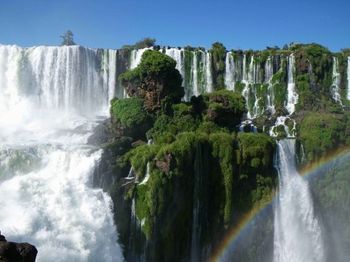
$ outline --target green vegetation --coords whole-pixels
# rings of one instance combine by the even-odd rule
[[[170,257],[177,261],[183,260],[189,253],[188,242],[191,238],[193,215],[194,210],[198,210],[198,219],[196,223],[202,230],[199,236],[200,246],[207,246],[212,240],[213,236],[218,236],[252,209],[270,202],[275,192],[277,176],[273,164],[273,158],[275,150],[275,139],[263,133],[253,133],[237,132],[247,107],[252,111],[255,99],[259,99],[257,112],[259,119],[253,120],[259,131],[268,132],[276,121],[276,117],[282,115],[287,116],[286,105],[288,77],[288,56],[293,53],[296,61],[294,77],[299,98],[295,113],[284,123],[290,130],[296,128],[298,143],[303,145],[306,161],[316,161],[329,151],[350,143],[350,115],[344,107],[332,101],[330,90],[332,82],[332,54],[324,47],[314,44],[304,45],[294,44],[281,48],[271,48],[261,51],[233,51],[235,62],[240,67],[245,54],[247,67],[254,55],[254,64],[259,65],[257,74],[259,79],[264,79],[264,66],[269,56],[274,56],[273,69],[275,73],[270,81],[250,85],[247,102],[241,95],[246,84],[237,80],[235,84],[235,92],[223,89],[224,83],[226,47],[219,43],[214,43],[211,52],[214,92],[193,97],[187,102],[180,102],[184,93],[181,76],[175,68],[175,60],[157,51],[146,51],[139,66],[120,75],[120,80],[131,98],[120,100],[113,100],[111,109],[112,123],[111,129],[116,130],[114,140],[119,141],[124,136],[130,136],[127,149],[118,155],[118,164],[115,170],[124,170],[117,183],[120,188],[120,198],[130,204],[132,198],[135,203],[135,210],[140,232],[135,232],[128,228],[134,234],[141,234],[147,243],[139,244],[146,248],[146,253],[150,261],[163,261]],[[199,86],[203,86],[205,78],[201,63],[203,53],[198,49],[186,47],[184,53],[185,86],[193,82],[192,67],[196,55],[198,65],[197,76]],[[272,115],[263,111],[267,105],[266,94],[272,90],[276,113]],[[344,76],[347,64],[345,52],[336,54],[339,60],[340,73]],[[135,175],[135,181],[125,182],[125,176],[132,165]],[[274,129],[280,139],[286,136],[285,126],[281,125]],[[340,87],[341,92],[345,92],[346,79],[342,78]],[[146,144],[146,138],[153,141],[151,145]],[[192,90],[187,90],[187,97],[191,96]],[[128,236],[130,232],[122,232],[122,236]],[[243,72],[237,71],[239,80]],[[121,127],[127,131],[117,133]]]
[[[229,225],[232,217],[232,209],[233,207],[232,202],[233,192],[232,192],[234,181],[234,171],[233,173],[234,166],[237,162],[235,158],[234,149],[234,138],[228,133],[219,132],[211,134],[209,138],[212,149],[212,156],[219,162],[221,173],[223,177],[223,182],[225,190],[225,200],[223,220],[225,225]]]
[[[135,97],[123,99],[113,99],[111,102],[111,116],[113,121],[121,123],[124,126],[130,128],[136,128],[150,121],[151,117],[147,112],[144,107],[144,103],[142,99]]]
[[[298,44],[290,48],[294,51],[296,62],[296,85],[300,100],[298,104],[298,109],[316,111],[323,110],[330,105],[330,88],[332,84],[332,74],[333,56],[327,48],[317,44],[308,44],[304,45]]]
[[[309,112],[304,118],[301,122],[300,126],[299,135],[301,141],[304,146],[307,160],[312,161],[317,159],[326,155],[328,151],[336,148],[344,144],[349,134],[346,129],[344,116],[340,115],[336,115],[327,113],[313,113]]]
[[[64,35],[60,36],[62,38],[62,42],[61,45],[63,46],[67,46],[76,45],[76,43],[74,41],[74,36],[72,32],[72,31],[69,30],[65,32]]]
[[[287,80],[286,64],[287,65],[286,59],[282,59],[281,64],[281,66],[279,70],[276,74],[274,74],[271,81],[274,94],[275,109],[279,110],[284,107],[284,101],[286,100],[287,94],[287,84],[286,86]]]
[[[122,46],[122,49],[132,50],[135,49],[140,49],[147,48],[155,46],[156,42],[156,39],[148,37],[145,38],[139,41],[132,45],[126,45]]]
[[[336,239],[337,243],[334,259],[341,261],[341,259],[349,257],[350,253],[347,247],[350,239],[350,228],[348,222],[350,218],[350,211],[348,207],[350,203],[350,193],[349,189],[350,185],[350,178],[349,174],[350,166],[350,156],[348,152],[347,154],[341,157],[338,157],[317,170],[317,175],[311,177],[310,186],[314,189],[315,197],[318,200],[316,208],[322,213],[322,216],[325,221],[329,221],[329,227],[327,233],[331,232],[337,236]]]
[[[203,218],[202,224],[210,223],[210,229],[204,232],[200,240],[204,243],[209,243],[213,232],[225,230],[230,224],[254,206],[260,205],[262,200],[273,194],[274,190],[274,174],[272,160],[274,141],[265,135],[259,134],[241,134],[237,137],[235,131],[245,111],[245,101],[241,95],[232,91],[224,90],[219,90],[212,93],[192,98],[191,102],[183,103],[173,103],[165,99],[162,108],[155,114],[151,114],[154,118],[153,127],[148,130],[147,137],[153,139],[154,145],[141,144],[133,148],[125,154],[119,162],[124,166],[131,165],[139,182],[144,180],[148,165],[150,177],[147,182],[130,187],[125,196],[134,198],[137,219],[141,222],[141,230],[148,241],[156,242],[162,251],[155,255],[162,258],[170,256],[182,257],[188,248],[185,244],[177,249],[171,243],[181,243],[181,239],[189,239],[193,212],[193,203],[197,202],[202,206]],[[145,111],[133,120],[119,116],[118,121],[131,125],[151,116]],[[137,112],[143,108],[142,99],[137,97],[127,99],[134,103],[132,111]],[[112,103],[111,113],[117,118],[118,114],[123,115],[122,105],[113,107],[118,100]],[[209,195],[202,193],[212,191],[214,198],[208,202],[204,199]],[[132,109],[125,109],[126,113]],[[248,180],[254,183],[248,184]]]
[[[212,56],[212,68],[214,85],[214,89],[220,89],[224,88],[225,84],[224,73],[225,75],[225,65],[226,49],[222,43],[216,42],[212,45],[210,52]]]
[[[227,90],[220,90],[203,96],[205,104],[207,109],[205,114],[204,119],[215,122],[219,126],[228,128],[233,131],[240,122],[242,116],[246,111],[244,98],[238,93]]]
[[[148,111],[152,111],[160,108],[162,102],[166,97],[168,101],[175,102],[179,102],[184,95],[184,91],[182,85],[182,78],[178,70],[175,69],[176,64],[175,60],[160,52],[152,50],[147,50],[143,55],[140,64],[135,69],[127,71],[119,76],[120,80],[125,87],[129,96],[137,96],[145,100],[145,106]]]

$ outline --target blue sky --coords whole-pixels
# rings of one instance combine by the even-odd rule
[[[220,41],[229,49],[235,48],[248,49],[262,49],[268,46],[282,46],[286,43],[295,42],[315,42],[325,45],[335,52],[350,45],[350,0],[334,0],[330,1],[320,0],[255,0],[243,1],[229,0],[203,1],[179,0],[168,1],[150,0],[146,1],[126,0],[122,1],[102,0],[26,0],[0,0],[0,44],[17,44],[21,46],[46,45],[58,45],[61,41],[59,37],[68,29],[73,31],[77,43],[88,47],[117,48],[124,44],[133,43],[142,38],[148,36],[155,37],[159,45],[183,46],[187,45],[209,47],[214,41]]]

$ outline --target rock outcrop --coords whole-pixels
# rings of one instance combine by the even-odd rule
[[[36,248],[32,245],[28,243],[19,243],[11,242],[7,241],[5,237],[4,236],[0,234],[0,261],[3,262],[13,262],[18,261],[29,262],[33,262],[37,259],[36,258],[38,252]]]
[[[143,99],[145,108],[149,113],[160,109],[163,100],[167,97],[168,100],[174,102],[180,102],[184,94],[184,88],[181,86],[182,78],[178,70],[176,70],[176,62],[169,57],[159,52],[148,50],[143,55],[142,61],[138,67],[125,73],[120,76],[120,80],[121,80],[129,97],[138,97]]]

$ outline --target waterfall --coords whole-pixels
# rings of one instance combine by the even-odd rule
[[[205,61],[204,65],[205,71],[205,89],[207,93],[210,93],[214,91],[213,88],[212,72],[211,69],[212,66],[211,61],[211,56],[210,52],[206,51],[205,54]]]
[[[198,96],[199,95],[206,92],[213,92],[212,61],[211,55],[209,51],[196,50],[194,51],[185,51],[184,49],[174,48],[165,48],[163,52],[172,58],[176,61],[176,68],[180,73],[182,77],[183,81],[182,83],[185,89],[186,96],[183,98],[188,101],[192,95]],[[143,48],[145,49],[132,50],[130,58],[130,68],[133,69],[140,63],[143,53],[150,48]],[[185,65],[185,61],[188,61],[190,61],[191,65]],[[186,70],[186,67],[189,67],[189,70]],[[187,58],[186,60],[186,56],[192,56]]]
[[[143,185],[147,183],[150,177],[150,162],[147,162],[146,169],[146,173],[144,178],[140,184],[138,185]],[[151,139],[149,139],[147,144],[149,145],[149,146],[153,144],[153,140]]]
[[[13,109],[19,106],[26,104],[38,105],[42,108],[50,108],[63,109],[67,112],[73,110],[88,114],[92,112],[101,112],[108,109],[109,100],[114,94],[115,90],[115,76],[116,54],[116,50],[103,50],[102,53],[97,50],[85,48],[79,46],[45,47],[22,48],[15,46],[0,46],[0,83],[1,89],[0,100],[2,112],[7,108]],[[110,71],[106,67],[101,61],[105,55]]]
[[[117,52],[114,50],[103,50],[102,62],[103,80],[103,87],[104,93],[108,93],[108,102],[116,96],[116,90],[112,87],[116,87],[117,83],[117,70],[116,66],[117,62]]]
[[[122,252],[117,243],[118,237],[113,219],[111,198],[100,189],[92,189],[92,173],[101,156],[101,150],[87,145],[87,140],[100,118],[108,113],[109,99],[114,95],[115,84],[116,50],[95,50],[77,46],[21,48],[16,46],[6,46],[0,45],[0,191],[3,195],[0,199],[1,212],[0,217],[1,231],[12,241],[32,243],[39,249],[37,261],[123,261]]]
[[[235,73],[235,64],[232,52],[228,52],[226,55],[225,62],[225,84],[227,89],[230,90],[234,90],[235,84],[234,71]]]
[[[198,86],[198,70],[197,53],[195,52],[193,53],[192,70],[192,78],[191,76],[192,81],[191,86],[193,95],[196,96],[198,96],[200,93]]]
[[[197,50],[193,51],[185,51],[184,49],[172,48],[165,49],[165,54],[171,57],[176,61],[176,69],[178,69],[183,79],[183,85],[185,89],[186,94],[184,99],[188,101],[192,95],[197,96],[203,93],[208,92],[213,92],[213,83],[211,67],[212,67],[211,56],[210,52],[208,51]],[[185,65],[185,61],[190,62],[190,64]],[[187,66],[188,70],[185,70]]]
[[[279,135],[279,131],[277,130],[280,126],[284,126],[283,127],[286,137],[291,138],[295,137],[296,133],[296,124],[295,120],[291,118],[291,117],[295,111],[295,107],[298,101],[298,95],[296,91],[295,84],[294,76],[295,72],[295,58],[293,53],[288,58],[288,65],[287,69],[288,73],[287,92],[287,98],[285,102],[285,107],[288,112],[288,116],[278,116],[274,125],[270,129],[270,135],[276,137]],[[289,127],[287,122],[292,123],[292,128]]]
[[[169,56],[175,60],[176,62],[176,68],[180,73],[183,79],[183,86],[184,84],[184,77],[185,73],[184,62],[184,49],[172,48],[168,48],[165,50],[165,54]]]
[[[133,69],[137,67],[141,61],[143,53],[148,50],[153,49],[151,48],[142,48],[144,49],[139,49],[133,50],[131,51],[130,60],[130,69]]]
[[[287,92],[288,90],[287,97],[287,101],[286,108],[288,111],[290,115],[294,113],[295,109],[295,105],[297,104],[298,100],[298,94],[296,93],[294,77],[295,71],[295,59],[294,54],[291,54],[288,58],[288,79]]]
[[[244,54],[243,61],[243,79],[242,81],[245,86],[242,92],[242,96],[245,98],[247,106],[247,117],[248,119],[252,119],[256,117],[260,114],[259,109],[260,109],[259,104],[259,100],[262,98],[258,98],[257,95],[256,84],[260,82],[259,75],[259,66],[255,61],[254,55],[251,56],[251,58],[248,69],[247,71],[246,66],[246,62],[247,58]]]
[[[251,119],[251,113],[249,109],[250,109],[249,104],[249,80],[246,66],[247,62],[247,58],[245,53],[243,59],[243,77],[242,82],[244,85],[244,87],[242,91],[242,95],[245,99],[247,108],[248,109],[247,116],[248,119]],[[251,61],[253,61],[253,56],[252,59]]]
[[[278,130],[278,127],[283,126],[284,131],[287,138],[294,138],[296,135],[296,122],[289,116],[278,116],[274,125],[270,128],[269,135],[273,137],[278,137],[279,135],[280,130]],[[287,124],[289,120],[292,124],[291,129],[288,124]]]
[[[341,100],[341,96],[339,92],[340,89],[339,89],[341,78],[340,80],[339,66],[338,59],[335,57],[333,57],[332,77],[332,85],[331,89],[332,97],[334,101],[339,103],[342,104]]]
[[[271,56],[269,56],[265,64],[265,83],[269,84],[268,85],[267,92],[267,106],[266,106],[268,111],[270,114],[274,114],[275,112],[275,106],[274,104],[275,100],[272,80],[273,74],[273,67],[272,60]]]
[[[347,89],[347,99],[350,100],[350,57],[348,57],[347,62],[347,78],[348,82]]]
[[[279,194],[274,209],[275,214],[274,231],[274,262],[321,262],[325,261],[324,246],[322,232],[320,224],[316,217],[310,191],[307,180],[300,176],[296,170],[295,157],[295,140],[291,139],[287,139],[278,142],[277,161],[277,166],[279,178]]]

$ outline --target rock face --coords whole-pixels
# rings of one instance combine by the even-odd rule
[[[215,44],[211,53],[212,65],[209,69],[213,89],[202,87],[207,86],[206,70],[199,69],[201,51],[181,50],[183,83],[174,63],[161,53],[153,51],[145,51],[139,66],[120,75],[119,81],[130,98],[114,99],[111,104],[110,138],[105,147],[101,162],[94,175],[94,185],[99,186],[110,192],[117,209],[114,216],[124,249],[125,261],[200,261],[208,259],[231,225],[235,225],[247,213],[271,202],[277,183],[277,175],[274,165],[275,140],[289,136],[288,130],[294,130],[292,134],[303,146],[298,149],[298,157],[307,161],[316,159],[333,147],[350,143],[350,128],[341,125],[350,122],[347,107],[333,99],[330,90],[332,83],[332,53],[318,45],[295,46],[289,50],[266,50],[259,52],[229,52],[233,60],[231,69],[225,71],[225,58],[229,57],[223,45]],[[237,248],[234,255],[234,261],[272,261],[273,239],[274,232],[273,209],[269,208],[264,215],[263,226],[255,228]],[[338,71],[345,75],[347,54],[339,58]],[[182,85],[193,88],[186,95],[186,102],[180,102],[183,92]],[[346,92],[347,84],[344,80],[339,87],[342,92]],[[153,139],[153,143],[146,144],[147,139]],[[224,90],[225,86],[236,91]],[[208,94],[199,94],[210,89]],[[231,78],[231,85],[225,83]],[[294,91],[299,95],[297,101]]]
[[[37,259],[36,258],[38,252],[36,248],[32,245],[28,243],[22,243],[8,242],[4,236],[0,234],[0,261],[3,262],[13,262],[18,261],[29,262],[33,262]]]

